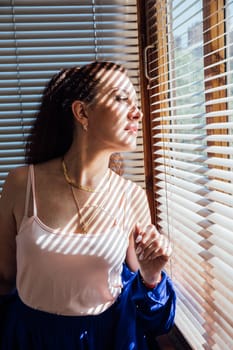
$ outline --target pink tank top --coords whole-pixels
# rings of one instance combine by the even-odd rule
[[[40,221],[37,215],[37,209],[35,191],[34,168],[30,164],[28,178],[24,216],[16,239],[17,243],[17,289],[20,297],[25,304],[33,308],[52,313],[64,315],[95,315],[104,311],[112,305],[120,293],[122,288],[121,273],[128,245],[128,232],[118,225],[106,232],[81,234],[69,233],[51,229]],[[31,188],[33,201],[33,216],[28,217],[28,209]],[[124,215],[124,210],[120,211],[119,215]]]

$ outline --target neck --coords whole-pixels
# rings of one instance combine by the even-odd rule
[[[94,189],[101,185],[101,181],[103,180],[105,176],[108,172],[109,164],[109,159],[112,152],[108,152],[94,149],[96,151],[86,149],[82,149],[77,151],[78,147],[74,147],[73,144],[69,151],[65,154],[64,159],[69,177],[77,184],[81,186],[87,186]]]

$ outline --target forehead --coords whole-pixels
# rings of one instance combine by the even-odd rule
[[[130,94],[136,95],[135,94],[135,90],[131,81],[127,74],[117,71],[110,70],[106,71],[102,70],[103,71],[98,72],[97,77],[98,78],[100,79],[100,83],[98,85],[98,90],[102,92],[107,92],[111,90],[112,88],[126,91]]]

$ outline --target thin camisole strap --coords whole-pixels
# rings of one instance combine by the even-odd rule
[[[27,184],[26,191],[25,206],[24,216],[28,216],[29,202],[30,198],[31,182],[30,169],[30,165],[28,168],[28,173]]]
[[[33,216],[37,216],[37,209],[35,195],[35,184],[34,171],[34,167],[33,165],[29,165],[28,174],[27,186],[26,191],[25,210],[24,216],[28,216],[29,205],[31,189],[32,189],[33,208]]]
[[[34,166],[32,163],[30,166],[30,171],[31,185],[32,191],[33,207],[33,216],[37,216],[37,207],[36,203],[35,186],[35,181]]]

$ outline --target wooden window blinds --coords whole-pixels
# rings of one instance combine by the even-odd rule
[[[147,46],[145,60],[147,66],[151,144],[151,162],[153,170],[153,185],[157,224],[169,237],[173,243],[174,251],[169,269],[177,287],[178,301],[176,324],[193,349],[205,349],[220,350],[233,348],[233,184],[233,0],[202,1],[198,0],[148,0],[145,5]]]

